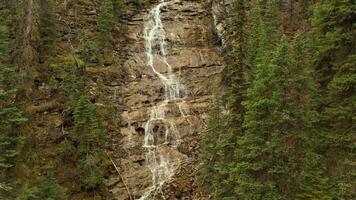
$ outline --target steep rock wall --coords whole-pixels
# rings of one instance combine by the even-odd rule
[[[213,89],[218,82],[220,73],[223,67],[223,62],[214,45],[212,18],[209,11],[210,2],[204,1],[182,1],[166,0],[167,4],[161,8],[161,18],[166,34],[167,61],[172,67],[178,82],[185,86],[187,94],[184,100],[171,101],[164,107],[167,120],[173,122],[181,140],[180,144],[175,149],[167,151],[163,148],[163,153],[169,154],[170,158],[179,160],[175,166],[175,175],[165,182],[164,186],[159,190],[146,199],[191,199],[194,194],[194,179],[196,160],[200,144],[200,135],[203,129]],[[129,43],[127,43],[125,52],[128,56],[123,67],[127,73],[127,82],[120,92],[122,96],[122,103],[123,111],[120,115],[120,130],[113,135],[114,144],[112,154],[123,178],[114,173],[109,177],[108,186],[113,194],[114,198],[120,200],[129,199],[128,189],[133,199],[139,199],[152,185],[152,173],[148,166],[146,158],[147,150],[143,146],[146,125],[155,106],[164,100],[164,86],[159,78],[146,63],[147,61],[145,49],[144,26],[148,12],[159,2],[152,2],[147,9],[132,16],[127,22]],[[153,131],[158,144],[167,127],[163,122],[155,124]],[[161,73],[165,73],[166,69],[159,54],[154,54],[155,68]]]

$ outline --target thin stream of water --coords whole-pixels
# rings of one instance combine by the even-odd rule
[[[138,200],[144,200],[158,193],[164,183],[174,175],[177,163],[179,160],[170,158],[167,154],[161,152],[162,148],[176,149],[180,145],[181,141],[180,134],[174,122],[166,118],[166,109],[168,104],[176,103],[180,113],[181,117],[186,117],[186,109],[183,109],[181,105],[186,95],[186,91],[184,86],[178,82],[170,64],[167,62],[166,39],[166,35],[161,18],[161,8],[167,5],[168,2],[162,1],[150,11],[147,17],[144,30],[146,45],[147,64],[160,79],[164,88],[164,95],[165,99],[163,101],[152,107],[149,120],[145,123],[145,132],[143,146],[147,151],[145,164],[148,166],[152,174],[152,186],[148,188],[141,198]],[[155,132],[155,122],[161,121],[165,128],[164,141],[160,145],[157,137],[161,137]],[[161,72],[155,68],[155,59],[161,59],[166,67],[165,73]],[[180,104],[175,101],[181,101]]]

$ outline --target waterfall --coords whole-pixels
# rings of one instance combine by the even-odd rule
[[[141,200],[146,199],[155,194],[160,190],[164,183],[174,175],[179,159],[173,158],[167,152],[173,149],[174,150],[180,145],[181,141],[180,134],[173,120],[169,120],[165,113],[169,104],[176,104],[179,110],[181,117],[186,117],[187,113],[186,108],[182,104],[186,95],[185,87],[178,82],[171,66],[167,61],[166,40],[165,32],[161,17],[161,8],[169,3],[161,0],[159,4],[150,11],[145,22],[144,33],[146,45],[147,64],[158,77],[161,81],[164,89],[164,100],[151,108],[149,119],[145,125],[145,132],[143,144],[144,149],[147,151],[145,164],[148,166],[152,174],[152,186],[146,189],[146,191],[140,199]],[[155,67],[155,59],[160,59],[164,64],[166,68],[165,72],[160,72]],[[165,130],[164,135],[159,135],[157,132],[157,123],[163,124]]]

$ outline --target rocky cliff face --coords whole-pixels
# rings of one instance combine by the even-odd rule
[[[129,77],[121,92],[123,109],[120,115],[120,130],[112,136],[115,143],[113,149],[113,158],[119,169],[122,177],[114,172],[109,179],[108,184],[115,199],[123,200],[130,199],[129,192],[132,199],[138,199],[143,196],[147,199],[193,199],[194,193],[194,179],[197,154],[200,144],[200,136],[204,128],[204,121],[207,116],[207,111],[212,98],[212,92],[219,80],[219,74],[223,67],[223,62],[214,45],[213,19],[209,11],[210,3],[206,1],[196,1],[166,0],[165,4],[160,7],[160,17],[163,27],[165,39],[165,56],[160,49],[159,40],[151,40],[153,64],[156,74],[147,62],[147,35],[145,36],[145,29],[149,20],[149,13],[159,2],[152,2],[144,11],[133,15],[127,21],[128,34],[129,42],[126,49],[127,59],[123,66]],[[167,100],[167,86],[157,74],[169,75],[167,63],[172,67],[172,72],[175,81],[184,87],[180,95]],[[155,152],[156,173],[160,174],[169,171],[169,175],[156,175],[152,169],[152,157],[149,156],[151,151]],[[149,127],[154,149],[147,148],[147,131]],[[157,109],[164,112],[164,119],[159,116]],[[155,187],[157,176],[163,179]],[[163,160],[171,164],[163,165]]]

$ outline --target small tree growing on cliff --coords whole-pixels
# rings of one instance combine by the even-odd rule
[[[115,16],[118,17],[122,15],[124,11],[126,4],[125,0],[113,0],[113,7]]]
[[[79,163],[80,175],[82,184],[85,189],[90,190],[99,188],[104,182],[104,172],[107,166],[107,160],[105,156],[104,151],[106,140],[105,129],[103,125],[103,120],[99,111],[96,106],[91,102],[87,96],[84,95],[80,97],[75,106],[75,111],[74,115],[75,121],[75,125],[74,129],[75,133],[75,140],[79,145]]]
[[[113,40],[112,33],[114,29],[115,24],[114,21],[114,9],[112,0],[103,0],[101,3],[100,7],[100,11],[98,21],[98,25],[99,35],[98,40],[99,46],[103,51],[102,53],[106,54],[109,53],[113,46],[112,45]]]

